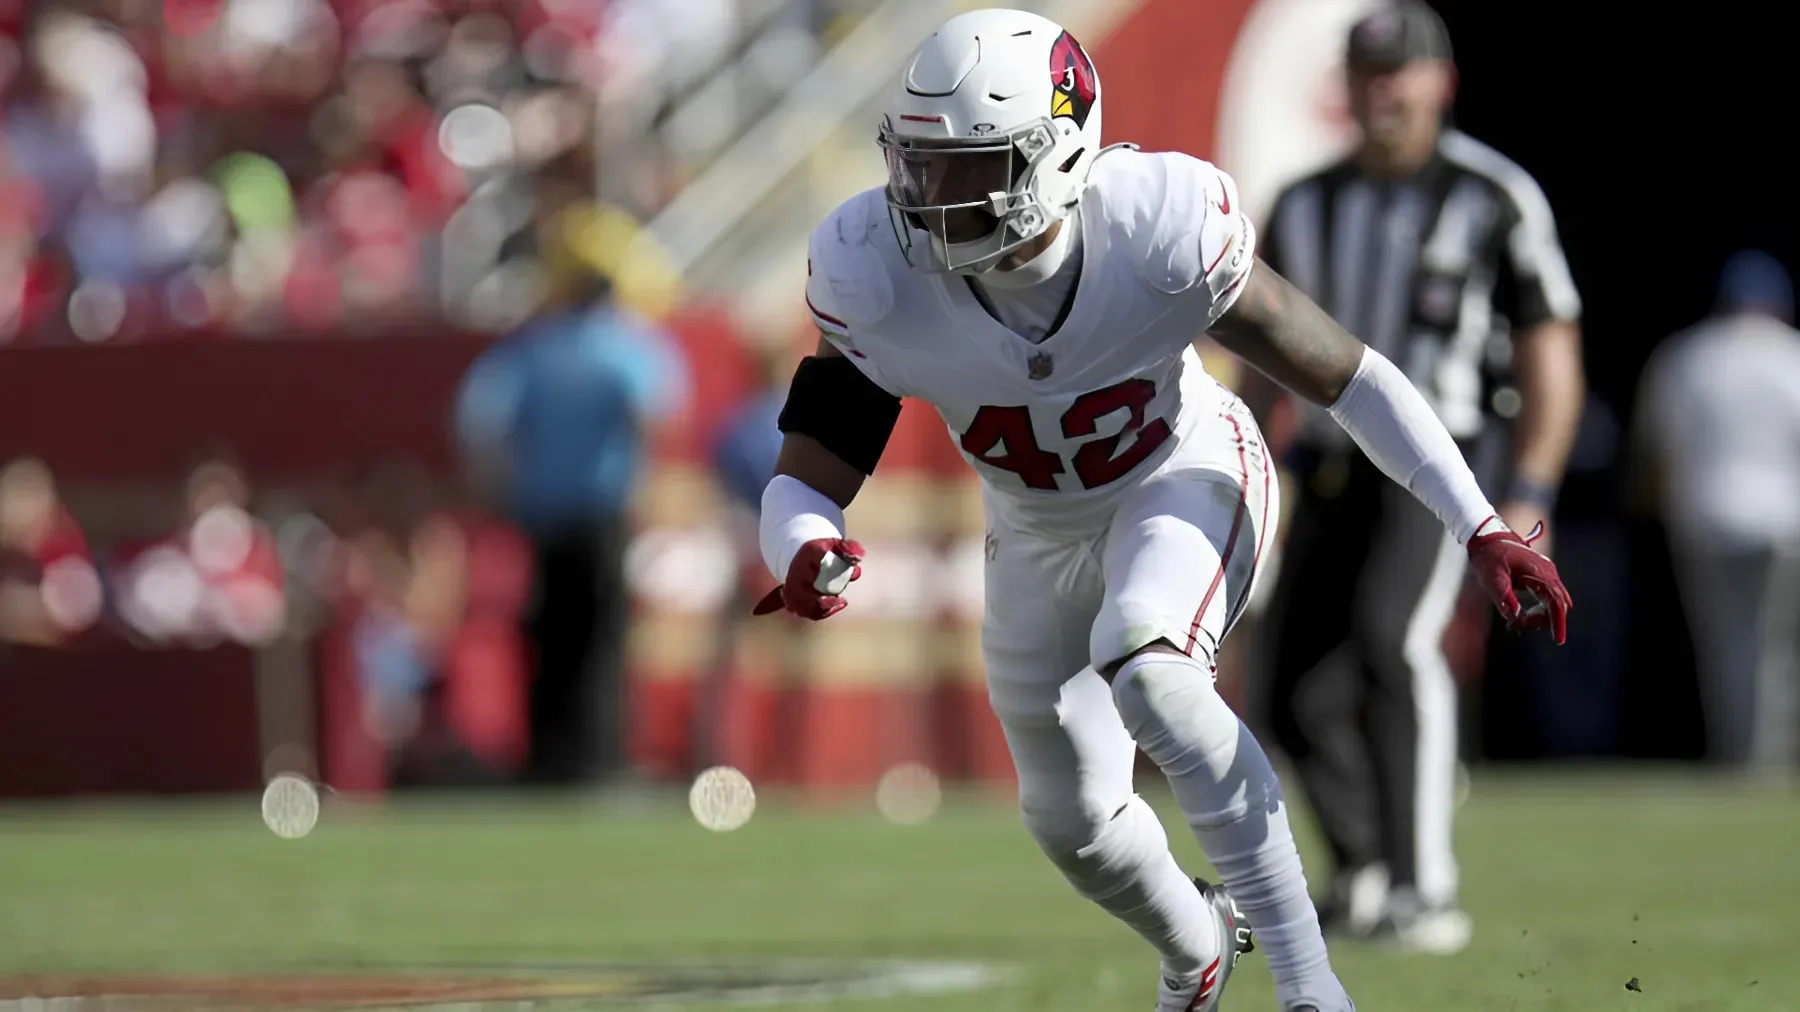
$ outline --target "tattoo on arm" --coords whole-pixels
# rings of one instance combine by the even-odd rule
[[[836,503],[841,508],[848,508],[859,492],[867,476],[843,460],[812,437],[796,433],[787,433],[784,438],[774,473],[797,478]]]
[[[1354,376],[1362,360],[1365,345],[1338,325],[1325,311],[1259,258],[1235,303],[1214,325],[1209,334],[1228,350],[1288,389],[1316,404],[1327,405],[1334,403]]]

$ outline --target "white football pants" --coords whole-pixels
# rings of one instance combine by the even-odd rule
[[[1243,402],[1224,392],[1216,417],[1205,418],[1153,474],[1122,494],[1110,523],[1090,536],[1061,539],[1003,529],[990,530],[983,646],[991,704],[1004,730],[1017,771],[1025,821],[1046,848],[1085,846],[1134,798],[1135,743],[1122,722],[1109,688],[1095,673],[1162,639],[1210,669],[1220,642],[1246,606],[1279,515],[1279,489],[1259,430]]]

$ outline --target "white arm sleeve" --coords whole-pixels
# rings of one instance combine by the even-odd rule
[[[1460,449],[1421,394],[1397,367],[1373,348],[1366,348],[1355,375],[1329,413],[1378,467],[1435,513],[1459,543],[1466,543],[1495,512],[1463,458]]]
[[[820,538],[841,539],[846,521],[842,511],[831,499],[790,475],[776,475],[765,488],[761,502],[759,541],[764,560],[777,581],[785,582],[792,560],[805,543]]]

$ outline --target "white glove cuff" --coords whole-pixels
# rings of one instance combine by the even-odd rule
[[[805,483],[789,475],[776,475],[765,488],[761,502],[759,541],[765,563],[777,581],[785,582],[792,560],[805,543],[821,538],[842,539],[845,522],[843,511],[834,502]]]
[[[1479,536],[1497,534],[1512,530],[1495,514],[1482,522],[1471,535],[1471,539]]]
[[[1329,413],[1379,468],[1433,511],[1460,543],[1466,543],[1481,525],[1496,514],[1466,463],[1458,446],[1421,394],[1398,368],[1373,348],[1366,348],[1355,375]]]

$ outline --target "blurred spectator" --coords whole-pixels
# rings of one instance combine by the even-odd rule
[[[529,544],[512,526],[491,516],[460,510],[443,518],[455,520],[461,581],[465,588],[461,613],[448,652],[440,703],[444,723],[454,736],[457,748],[475,761],[464,766],[484,783],[508,782],[517,776],[529,754],[528,696],[530,685],[528,650],[520,622],[532,592],[531,553]],[[426,547],[434,547],[450,561],[446,536],[440,546],[420,545],[414,550],[423,556]],[[430,578],[423,565],[420,578]]]
[[[1579,320],[1581,307],[1548,202],[1533,177],[1502,154],[1448,125],[1457,79],[1448,29],[1428,4],[1406,0],[1379,8],[1356,23],[1346,41],[1347,85],[1358,134],[1354,152],[1283,189],[1259,238],[1261,257],[1407,374],[1450,432],[1505,522],[1526,536],[1553,514],[1585,396]],[[1460,906],[1453,824],[1459,730],[1458,687],[1442,647],[1465,576],[1465,556],[1437,518],[1384,476],[1323,408],[1302,404],[1288,461],[1299,489],[1258,643],[1257,715],[1292,762],[1330,844],[1335,872],[1319,906],[1326,929],[1391,939],[1404,949],[1442,954],[1460,951],[1472,936],[1472,922]],[[1252,371],[1246,397],[1264,420],[1292,397]]]
[[[1734,255],[1724,267],[1715,315],[1670,339],[1656,351],[1643,377],[1634,427],[1643,484],[1660,504],[1696,648],[1711,758],[1731,766],[1791,770],[1800,757],[1800,671],[1795,666],[1800,640],[1800,333],[1793,328],[1794,294],[1788,273],[1776,259],[1756,250]]]
[[[0,137],[0,342],[10,341],[20,333],[38,325],[44,317],[46,306],[45,291],[50,288],[47,258],[41,256],[38,238],[46,213],[44,191],[20,170],[4,137]]]
[[[72,66],[53,67],[77,36],[92,36],[88,21],[53,11],[41,18],[27,43],[25,67],[9,94],[5,121],[6,145],[16,170],[40,186],[45,202],[45,228],[59,230],[67,225],[90,192],[97,188],[100,174],[99,159],[90,142],[94,134],[87,128],[93,111],[87,96],[78,90]]]
[[[374,470],[364,491],[366,514],[346,541],[346,584],[352,596],[349,618],[365,730],[384,749],[395,785],[468,785],[493,782],[509,767],[511,757],[483,747],[456,706],[460,680],[467,679],[459,648],[479,614],[470,527],[437,505],[441,499],[425,474],[400,464]],[[492,715],[477,707],[476,721]]]
[[[42,461],[28,458],[10,462],[0,473],[0,640],[35,645],[53,645],[90,626],[101,612],[102,588],[83,533],[61,502],[52,473]]]
[[[508,329],[530,311],[530,284],[524,309],[487,313],[478,286],[506,287],[523,268],[499,257],[504,240],[530,226],[532,178],[549,171],[577,175],[590,193],[598,171],[594,150],[602,34],[642,17],[599,4],[472,0],[217,0],[163,4],[124,0],[36,4],[0,32],[0,338],[100,340],[225,324],[227,332],[269,332],[284,321],[323,331],[449,314],[459,322]],[[684,38],[682,66],[697,77],[730,56],[735,0],[718,0],[716,12],[658,3],[655,20]],[[659,142],[644,120],[626,145],[629,162],[660,166]],[[640,214],[655,210],[671,191],[667,173]]]
[[[483,355],[470,370],[456,408],[455,425],[472,483],[486,501],[522,526],[533,543],[537,587],[525,632],[536,651],[531,703],[532,743],[527,776],[539,783],[574,784],[604,780],[624,773],[624,654],[628,601],[623,568],[628,505],[637,483],[649,427],[682,407],[687,381],[685,367],[666,335],[613,305],[610,281],[593,275]]]
[[[251,485],[243,471],[224,455],[204,459],[188,475],[184,500],[184,526],[172,535],[121,551],[114,580],[120,616],[132,630],[154,643],[202,647],[224,640],[254,647],[268,646],[284,631],[286,615],[285,575],[275,537],[265,524],[250,513]]]
[[[594,250],[634,307],[658,258],[634,235],[716,151],[779,99],[873,0],[794,0],[757,6],[733,0],[190,0],[42,0],[0,19],[0,339],[112,341],[143,334],[329,332],[438,317],[500,333],[528,315],[543,285],[517,239],[534,228],[536,180],[553,175],[574,181],[609,209],[584,227],[611,248]]]

